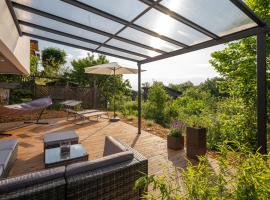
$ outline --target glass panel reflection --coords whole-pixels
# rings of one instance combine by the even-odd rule
[[[170,9],[192,21],[200,25],[210,31],[220,36],[223,36],[232,33],[247,29],[256,26],[256,23],[255,23],[239,9],[233,4],[228,0],[176,0],[178,1],[172,0],[164,0],[160,2],[162,4]]]
[[[80,1],[91,6],[99,9],[111,14],[119,17],[125,20],[130,21],[136,17],[138,15],[145,9],[147,8],[147,5],[136,0],[113,0],[113,4],[111,0],[78,0]]]
[[[210,39],[209,37],[178,21],[172,18],[168,15],[166,15],[154,9],[152,9],[144,15],[142,17],[135,21],[135,24],[145,27],[160,34],[168,37],[188,45],[191,45],[199,43],[206,41]]]
[[[181,49],[181,47],[175,45],[160,39],[156,37],[151,36],[142,32],[136,30],[132,28],[126,28],[126,29],[118,34],[118,35],[127,39],[129,39],[136,42],[147,45],[154,48],[162,50],[166,52],[170,52],[179,49]]]

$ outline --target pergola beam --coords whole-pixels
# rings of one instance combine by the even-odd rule
[[[60,0],[74,6],[80,8],[89,12],[91,12],[103,17],[109,19],[113,21],[134,29],[152,36],[157,37],[163,40],[171,43],[181,47],[188,47],[188,45],[168,37],[161,35],[156,32],[150,30],[141,26],[137,25],[132,22],[130,22],[118,17],[105,12],[105,11],[100,10],[89,5],[75,0]]]
[[[138,61],[142,64],[148,63],[176,56],[191,52],[203,49],[214,46],[237,40],[251,36],[256,35],[261,32],[264,32],[269,30],[268,28],[258,27],[254,27],[256,28],[251,28],[247,30],[242,31],[228,35],[216,40],[212,39],[213,40],[208,41],[198,44],[191,46],[187,48],[180,49],[172,52],[160,55],[150,58],[140,61]]]
[[[85,25],[74,21],[69,20],[65,18],[54,15],[37,9],[24,5],[14,2],[12,2],[12,6],[19,9],[38,15],[46,18],[50,19],[66,24],[82,29],[89,31],[108,37],[113,37],[113,34]],[[145,45],[128,39],[117,36],[115,36],[115,39],[143,48],[155,51],[159,53],[165,53],[164,51]]]
[[[54,39],[41,36],[29,33],[23,32],[21,33],[26,36],[31,37],[42,40],[55,43],[58,44],[59,44],[75,48],[84,50],[93,52],[95,50],[90,48],[89,48],[74,44],[69,43],[67,42],[61,41]],[[102,54],[119,58],[127,60],[134,62],[138,62],[139,61],[131,58],[128,58],[126,57],[113,54],[101,51],[98,51],[96,52]]]
[[[19,20],[18,19],[19,24],[30,27],[44,31],[59,35],[70,38],[78,40],[84,42],[96,45],[101,45],[102,43],[95,41],[91,40],[81,37],[64,32],[53,29],[52,29],[35,24]],[[104,47],[119,51],[133,55],[145,58],[151,58],[148,56],[144,56],[146,55],[135,52],[124,49],[109,45],[105,44]]]
[[[18,32],[19,36],[22,36],[22,32],[20,26],[19,26],[17,18],[14,10],[12,4],[11,0],[6,0],[6,3],[11,15],[15,25]]]
[[[261,32],[257,34],[257,141],[260,153],[266,154],[267,152],[267,96],[266,65],[267,65],[266,60],[266,32]]]
[[[141,99],[142,101],[141,96],[141,64],[139,63],[137,63],[138,69],[138,134],[141,134],[141,123],[142,119],[141,108]]]

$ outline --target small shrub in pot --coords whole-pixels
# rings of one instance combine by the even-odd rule
[[[174,150],[179,150],[184,148],[184,137],[182,135],[182,129],[178,128],[172,128],[168,136],[167,137],[167,147]]]

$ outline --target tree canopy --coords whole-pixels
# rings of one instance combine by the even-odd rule
[[[42,50],[42,64],[44,68],[44,74],[47,76],[54,77],[58,75],[59,75],[60,68],[66,63],[66,52],[63,50],[56,48],[49,47]]]

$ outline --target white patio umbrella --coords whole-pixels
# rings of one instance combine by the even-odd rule
[[[113,62],[111,63],[99,65],[94,66],[85,68],[85,73],[96,74],[108,75],[112,75],[129,74],[136,74],[138,73],[138,69],[127,67],[121,65],[116,62]],[[109,120],[114,121],[119,121],[119,118],[116,117],[115,108],[116,110],[115,103],[115,86],[113,92],[114,110],[114,117],[111,119]],[[114,79],[114,86],[115,84],[115,77]],[[141,70],[141,72],[145,71],[146,70]]]

